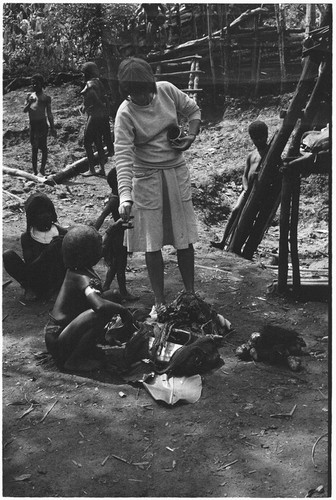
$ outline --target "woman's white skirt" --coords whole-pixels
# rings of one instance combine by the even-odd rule
[[[139,251],[150,252],[158,251],[165,245],[171,245],[178,249],[186,249],[191,244],[196,242],[198,237],[197,224],[192,202],[190,174],[186,164],[178,167],[169,169],[135,168],[133,172],[133,204],[132,211],[134,228],[126,230],[124,243],[130,253]]]

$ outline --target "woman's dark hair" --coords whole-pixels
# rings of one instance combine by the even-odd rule
[[[118,72],[119,90],[122,98],[125,99],[132,93],[147,92],[157,93],[157,89],[154,75],[151,66],[141,58],[130,57],[121,62]]]
[[[36,224],[38,218],[42,213],[46,213],[50,214],[52,223],[57,221],[57,216],[54,205],[51,199],[45,194],[40,192],[37,192],[29,196],[25,203],[26,218],[27,224],[27,231]]]

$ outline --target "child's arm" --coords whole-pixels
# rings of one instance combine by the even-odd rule
[[[242,178],[242,182],[244,191],[247,191],[249,186],[248,185],[248,176],[250,168],[250,165],[251,153],[247,156],[246,164]]]
[[[36,99],[32,94],[28,94],[26,98],[26,104],[23,110],[24,113],[27,113],[30,109],[31,104],[36,101]]]
[[[55,135],[57,134],[54,126],[54,120],[51,108],[51,97],[49,96],[47,96],[46,106],[47,116],[50,126],[50,131],[53,136],[57,136]]]
[[[106,217],[113,212],[114,208],[115,202],[113,198],[109,198],[108,202],[107,203],[102,212],[94,224],[94,227],[98,230],[99,230],[103,223]]]
[[[87,111],[98,106],[102,106],[102,104],[103,104],[94,88],[93,88],[91,83],[88,82],[85,87],[81,92],[81,93],[84,97],[84,103],[86,112]]]
[[[85,294],[89,305],[98,315],[104,317],[107,323],[115,315],[119,314],[124,324],[125,323],[129,323],[133,321],[133,317],[131,313],[124,307],[119,304],[110,301],[103,298],[95,289],[89,286],[85,290]]]

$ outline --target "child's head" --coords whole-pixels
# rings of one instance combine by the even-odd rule
[[[41,91],[45,85],[44,82],[44,77],[40,74],[36,74],[31,77],[31,83],[34,91]]]
[[[110,171],[107,176],[107,181],[112,191],[112,193],[118,195],[118,189],[117,176],[116,169],[114,166]]]
[[[83,65],[81,69],[81,70],[84,75],[85,81],[87,81],[93,78],[99,78],[99,70],[97,66],[94,62],[88,62],[84,64]]]
[[[129,96],[144,94],[157,93],[157,89],[153,72],[151,66],[144,60],[133,56],[122,61],[119,67],[118,72],[119,90],[122,98],[125,99]]]
[[[29,196],[25,203],[25,207],[27,224],[27,231],[29,231],[31,227],[35,228],[39,231],[45,232],[50,230],[53,223],[57,221],[57,216],[54,205],[50,198],[42,192],[37,192]]]
[[[259,121],[255,121],[250,124],[250,125],[248,129],[251,139],[255,145],[258,149],[261,149],[267,146],[268,132],[268,128],[265,122]]]
[[[85,225],[78,225],[71,227],[64,237],[62,244],[62,251],[64,264],[66,268],[73,269],[77,269],[90,268],[97,264],[102,255],[102,238],[98,231],[94,227]]]

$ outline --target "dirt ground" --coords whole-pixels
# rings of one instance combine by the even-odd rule
[[[273,259],[278,247],[278,214],[251,262],[232,254],[209,248],[209,241],[222,233],[227,215],[239,193],[239,180],[247,153],[253,147],[247,135],[248,123],[257,118],[266,121],[272,134],[279,125],[279,112],[285,98],[261,102],[229,103],[219,119],[206,119],[199,138],[187,155],[192,175],[200,233],[196,246],[196,291],[232,324],[234,332],[224,340],[220,353],[225,363],[221,368],[204,376],[201,399],[193,404],[178,403],[173,406],[158,403],[139,385],[126,384],[117,371],[100,371],[85,376],[60,372],[49,366],[38,364],[35,355],[45,351],[43,332],[53,302],[24,304],[20,287],[14,280],[3,289],[3,497],[281,497],[330,496],[328,359],[330,315],[329,301],[321,295],[312,300],[281,296],[268,292],[278,273]],[[300,264],[306,276],[328,276],[328,222],[329,198],[327,181],[316,178],[303,181],[299,229]],[[269,323],[297,330],[308,345],[300,373],[262,363],[238,361],[234,350],[265,324]],[[55,172],[83,156],[82,136],[85,119],[79,112],[78,88],[67,85],[49,89],[59,138],[49,138],[50,154],[47,173]],[[105,179],[79,176],[58,187],[39,186],[55,203],[60,223],[65,226],[94,220],[102,208],[109,190]],[[31,172],[28,123],[22,109],[26,89],[5,94],[3,104],[3,165]],[[25,229],[25,215],[20,201],[36,190],[36,183],[3,174],[3,249],[13,248],[20,252],[19,234]],[[153,302],[143,255],[135,254],[129,260],[127,276],[130,291],[141,296],[135,307],[150,307]],[[167,301],[173,300],[182,287],[173,248],[166,248],[164,252]],[[106,269],[101,261],[96,268],[103,277]],[[11,279],[4,270],[3,283]],[[292,417],[273,416],[292,412]],[[310,490],[324,486],[314,493]],[[114,164],[111,158],[107,168]]]

